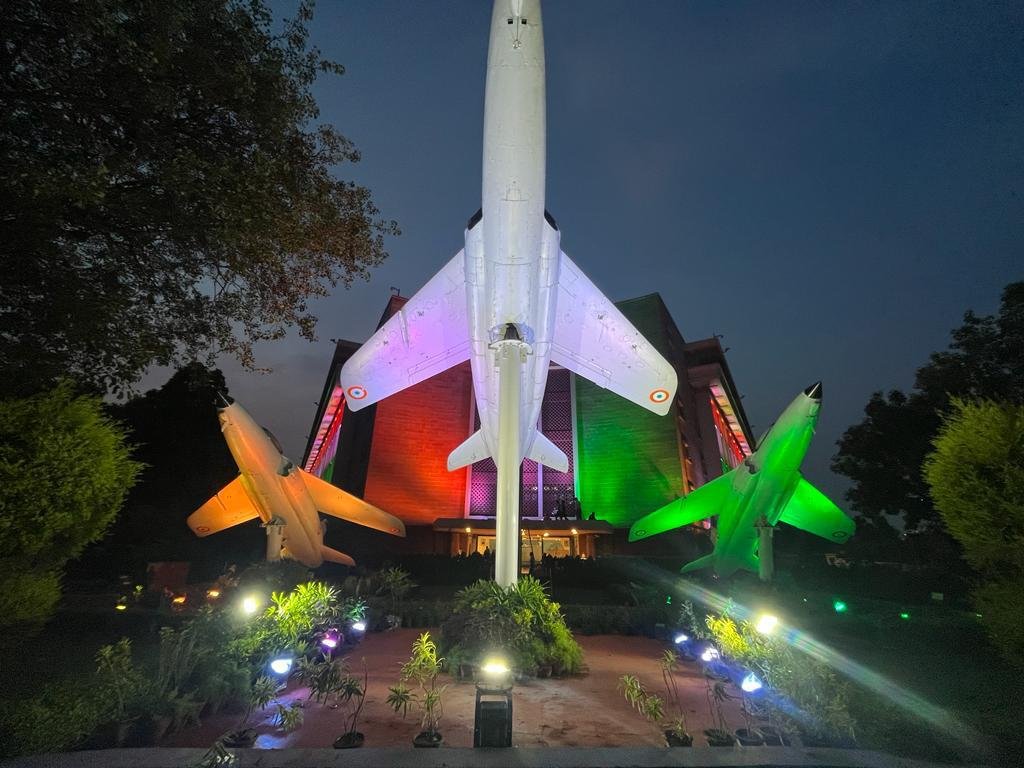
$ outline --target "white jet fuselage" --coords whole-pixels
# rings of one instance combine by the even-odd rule
[[[539,0],[495,4],[491,25],[486,81],[483,141],[482,218],[466,232],[464,250],[468,314],[472,344],[471,367],[483,439],[493,456],[497,450],[499,382],[495,342],[504,337],[508,325],[514,325],[527,350],[521,372],[519,460],[527,454],[537,424],[551,356],[560,249],[557,229],[545,225],[545,64]]]

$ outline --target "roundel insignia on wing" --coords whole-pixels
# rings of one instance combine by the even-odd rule
[[[350,399],[357,400],[365,399],[367,392],[364,387],[356,385],[348,388],[347,395]]]
[[[668,400],[669,396],[669,392],[664,389],[655,389],[650,393],[649,398],[653,403],[662,403]]]
[[[848,534],[844,531],[835,531],[832,535],[833,538],[838,541],[844,541],[848,538]]]
[[[634,532],[634,534],[639,537],[642,537],[646,535],[646,531],[643,529],[639,529]]]
[[[195,529],[197,533],[204,533],[209,532],[210,529],[206,526],[199,526]]]

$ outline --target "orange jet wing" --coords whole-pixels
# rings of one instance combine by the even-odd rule
[[[231,527],[260,517],[259,511],[250,498],[244,486],[241,475],[222,489],[188,517],[187,524],[197,536],[204,537]]]

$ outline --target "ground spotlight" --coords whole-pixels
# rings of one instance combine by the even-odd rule
[[[849,609],[845,601],[837,599],[833,601],[833,608],[836,613],[844,613]]]
[[[720,653],[714,646],[708,645],[701,654],[700,659],[706,662],[716,661],[720,659]]]
[[[206,592],[207,597],[211,599],[215,599],[219,598],[221,593],[218,589],[211,589]]]
[[[675,635],[674,642],[677,646],[688,641],[689,639],[688,635],[683,633]]]
[[[495,658],[496,659],[489,659],[481,666],[481,672],[491,679],[503,677],[509,674],[510,668],[504,660]]]
[[[246,596],[241,603],[243,613],[250,615],[256,613],[259,608],[259,600],[254,596]]]
[[[747,693],[752,693],[762,689],[763,685],[759,678],[752,672],[746,675],[742,680],[741,685],[742,690]]]
[[[909,620],[910,618],[910,613],[905,611],[899,613],[899,615],[900,619],[905,620]]]
[[[762,614],[757,621],[755,627],[758,632],[765,635],[769,635],[773,633],[779,623],[779,619],[775,616],[770,614]]]
[[[320,644],[325,648],[332,650],[337,647],[340,641],[340,635],[337,629],[329,629],[323,636],[320,641]]]
[[[119,611],[125,611],[127,608],[126,604],[122,603],[119,603],[115,605],[115,609]]]
[[[357,621],[352,624],[352,629],[358,632],[366,632],[366,625],[365,621]]]
[[[273,659],[270,663],[270,668],[272,672],[278,675],[287,675],[291,670],[294,660],[290,657],[280,657]]]

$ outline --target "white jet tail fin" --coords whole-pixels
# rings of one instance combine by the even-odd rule
[[[478,430],[450,453],[447,462],[448,471],[453,471],[490,457],[491,455],[484,441],[482,432]]]
[[[525,457],[559,472],[568,472],[568,459],[565,453],[555,445],[539,431],[536,431],[530,450]]]
[[[478,430],[449,454],[447,465],[450,472],[491,457],[491,453],[487,447],[481,431]],[[565,453],[540,432],[536,431],[533,437],[531,447],[525,458],[535,461],[559,472],[566,472],[568,468],[568,459]]]

